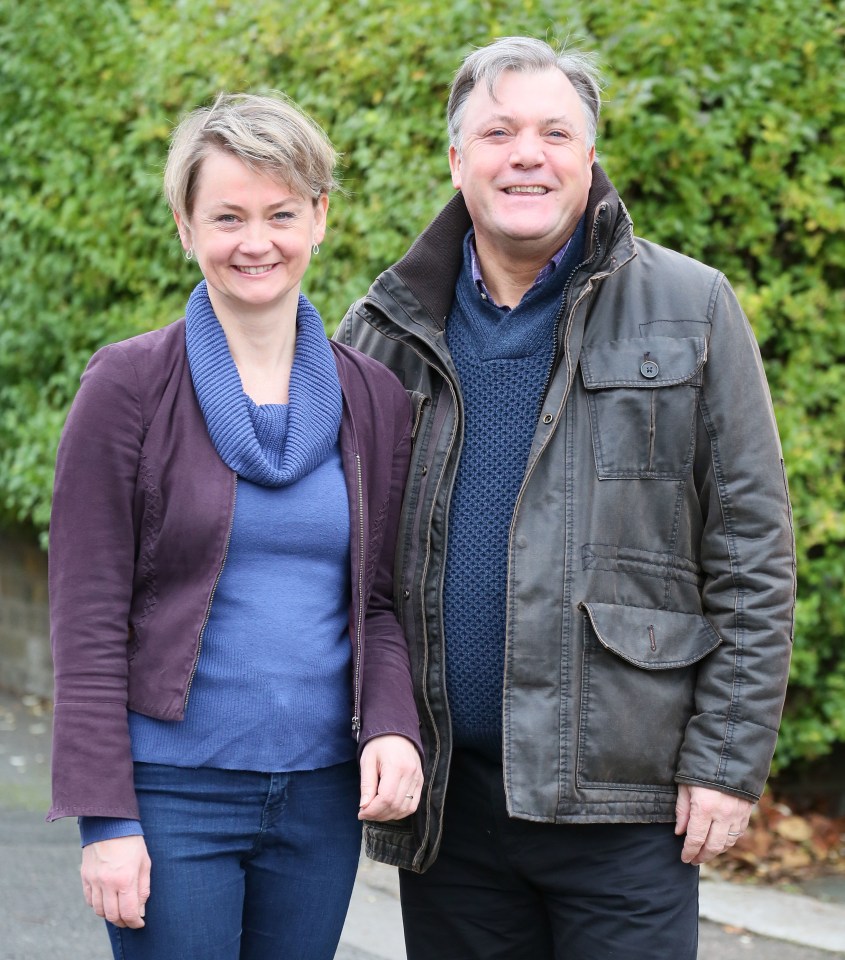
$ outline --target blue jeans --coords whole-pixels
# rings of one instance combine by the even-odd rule
[[[360,850],[358,765],[353,761],[318,770],[276,774],[206,768],[195,769],[143,763],[135,764],[135,782],[148,851],[152,860],[151,895],[146,906],[145,927],[139,930],[121,929],[107,923],[115,959],[133,960],[332,960],[339,940],[353,886]]]

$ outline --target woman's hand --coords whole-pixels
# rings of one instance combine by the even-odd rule
[[[86,901],[96,914],[118,927],[140,928],[144,926],[145,904],[150,894],[150,872],[151,864],[143,836],[134,835],[105,840],[89,844],[83,848],[81,875],[84,894]]]
[[[400,735],[387,734],[375,737],[368,741],[363,749],[360,762],[361,776],[361,797],[358,817],[362,820],[385,821],[404,818],[414,812],[418,806],[423,778],[419,754],[411,741]]]

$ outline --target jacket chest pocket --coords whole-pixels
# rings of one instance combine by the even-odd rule
[[[656,337],[611,341],[581,348],[580,366],[587,397],[596,469],[600,479],[626,479],[631,478],[678,480],[687,474],[693,459],[696,415],[707,343],[703,337]]]

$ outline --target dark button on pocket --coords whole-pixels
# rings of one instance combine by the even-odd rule
[[[640,370],[643,376],[649,379],[656,378],[659,372],[659,367],[657,363],[651,360],[646,360],[641,365]]]

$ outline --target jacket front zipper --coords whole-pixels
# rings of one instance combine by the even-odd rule
[[[237,488],[237,475],[235,473],[228,530],[222,559],[210,594],[204,619],[199,633],[197,650],[186,690],[184,701],[184,708],[187,709],[187,707],[201,652],[205,630],[209,621],[213,601],[226,561],[231,540],[234,521],[234,512]]]
[[[361,656],[361,639],[363,623],[364,599],[365,541],[363,484],[360,454],[356,450],[355,455],[358,505],[359,537],[359,564],[357,589],[358,593],[358,608],[356,622],[356,646],[353,682],[353,706],[352,729],[357,742],[360,737],[361,724],[360,709],[360,678]]]
[[[540,396],[540,403],[538,409],[538,415],[545,402],[553,376],[559,364],[559,359],[558,355],[560,343],[559,332],[560,321],[566,311],[570,288],[574,278],[579,271],[595,262],[601,252],[601,242],[598,235],[598,214],[602,211],[602,206],[600,206],[594,219],[592,233],[594,248],[592,255],[578,265],[572,272],[566,282],[562,296],[561,305],[556,318],[553,333],[553,345],[552,360],[547,370]],[[568,341],[568,324],[574,312],[577,302],[569,312],[567,319],[567,329],[564,336],[564,346]]]
[[[448,372],[448,363],[440,365],[442,358],[439,352],[423,340],[426,347],[438,362],[427,359],[412,341],[423,339],[412,331],[402,331],[410,335],[410,339],[404,340],[392,333],[390,317],[377,300],[369,300],[368,304],[377,314],[385,316],[389,321],[386,327],[373,326],[389,339],[402,342],[419,357],[421,361],[438,374],[450,389],[456,412],[454,425],[447,446],[432,503],[437,501],[440,487],[446,472],[446,464],[452,453],[463,417],[462,398],[456,382]],[[440,764],[441,744],[440,735],[428,693],[429,650],[428,631],[425,616],[421,622],[423,655],[422,674],[424,678],[423,687],[423,697],[431,723],[431,728],[435,739],[433,765],[435,769]],[[432,792],[434,788],[433,776],[424,787],[426,816],[424,832],[413,858],[413,869],[418,868],[429,846],[431,827]],[[431,543],[428,537],[419,582],[424,585],[427,577],[431,554]],[[449,717],[448,698],[446,694],[445,661],[441,673],[441,685],[445,714]],[[442,597],[446,565],[442,567],[439,580],[439,590]],[[442,825],[433,843],[439,846],[442,830]],[[456,471],[452,471],[450,483],[454,487]],[[441,637],[444,631],[441,615]],[[448,539],[448,519],[445,535]]]

